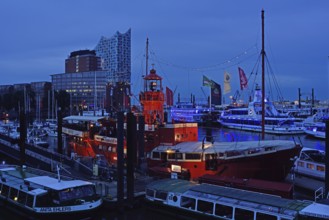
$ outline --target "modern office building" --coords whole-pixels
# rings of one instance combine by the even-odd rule
[[[51,75],[53,88],[55,91],[64,90],[70,94],[71,109],[75,110],[82,109],[87,110],[102,109],[107,106],[106,101],[111,99],[113,107],[107,109],[107,110],[114,109],[124,110],[130,106],[130,101],[129,94],[126,93],[126,90],[130,91],[131,69],[131,30],[129,29],[126,33],[122,34],[118,32],[110,38],[102,37],[101,38],[94,50],[82,50],[72,52],[65,61],[65,73]],[[112,93],[112,96],[106,92],[109,85],[118,92]],[[111,96],[111,98],[107,98],[107,96]],[[127,85],[130,88],[126,89]]]
[[[86,110],[93,110],[96,104],[96,108],[104,108],[105,95],[107,80],[108,71],[91,71],[89,72],[67,73],[57,74],[51,75],[52,80],[52,84],[55,91],[64,90],[70,94],[70,104],[72,109],[77,110],[81,107]]]
[[[101,70],[101,58],[97,56],[96,57],[96,52],[93,50],[81,50],[77,51],[71,52],[70,56],[65,60],[65,73],[84,72],[94,71],[98,71]]]
[[[109,38],[102,36],[95,48],[96,54],[97,56],[101,57],[101,69],[109,71],[107,78],[109,83],[114,85],[118,82],[123,83],[131,83],[131,28],[126,33],[122,33],[118,32],[113,36]]]

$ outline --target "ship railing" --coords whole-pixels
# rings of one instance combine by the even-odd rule
[[[314,196],[314,201],[317,202],[319,200],[324,198],[324,189],[325,188],[322,187],[318,188],[316,191],[315,189]],[[329,195],[329,194],[328,192],[327,199]]]

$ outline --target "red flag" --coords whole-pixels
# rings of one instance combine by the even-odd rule
[[[238,68],[240,80],[240,87],[242,91],[243,89],[247,88],[248,84],[247,86],[248,82],[246,76],[243,70],[243,68],[242,70],[239,66]]]
[[[167,87],[166,88],[166,100],[167,106],[173,106],[173,91]]]

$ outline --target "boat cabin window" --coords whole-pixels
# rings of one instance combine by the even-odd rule
[[[9,187],[6,185],[4,185],[2,186],[1,195],[7,197],[9,193]]]
[[[36,201],[36,206],[39,207],[44,207],[51,206],[53,203],[51,196],[47,193],[46,194],[38,195],[37,194]]]
[[[216,204],[215,207],[215,215],[218,216],[230,219],[232,219],[233,213],[233,207],[220,204]]]
[[[167,161],[167,153],[166,152],[162,152],[161,155],[161,160]]]
[[[201,160],[201,154],[195,153],[186,153],[185,155],[185,159],[188,160]]]
[[[235,211],[235,215],[234,219],[237,220],[253,220],[254,218],[254,213],[255,212],[244,209],[236,208]]]
[[[17,199],[18,194],[18,190],[14,188],[11,188],[10,190],[10,194],[9,198],[12,200],[16,201]]]
[[[314,170],[315,169],[315,165],[313,164],[308,163],[307,166],[307,168]]]
[[[256,220],[277,220],[277,216],[267,214],[258,212],[257,214],[256,212]]]
[[[317,171],[325,172],[323,171],[325,171],[325,167],[323,166],[317,166]]]
[[[196,203],[196,200],[193,198],[182,196],[181,199],[181,207],[189,209],[193,209],[194,211]]]
[[[155,159],[160,159],[160,152],[152,152],[152,158]]]
[[[27,198],[27,193],[26,193],[22,191],[20,191],[18,195],[18,197],[17,202],[21,204],[25,205]]]
[[[156,191],[155,195],[155,199],[156,198],[163,200],[166,200],[167,198],[168,193],[163,191]]]
[[[77,187],[73,188],[69,188],[61,191],[53,191],[55,192],[54,197],[56,197],[57,196],[60,202],[63,202],[71,200],[80,199],[86,197],[93,196],[95,193],[95,189],[94,185],[86,185],[84,186]]]
[[[154,197],[154,190],[148,189],[146,189],[146,195],[150,197]]]
[[[197,205],[197,211],[199,211],[205,213],[212,214],[213,212],[213,210],[214,204],[211,202],[206,201],[202,200],[198,200]]]
[[[183,159],[183,154],[181,153],[168,153],[168,159],[175,160],[179,160]]]
[[[29,194],[27,196],[26,202],[26,206],[33,207],[34,203],[34,196]]]

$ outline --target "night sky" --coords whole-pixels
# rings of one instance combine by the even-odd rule
[[[142,90],[142,77],[145,73],[145,41],[149,38],[150,64],[154,64],[157,73],[163,77],[163,84],[175,91],[175,102],[179,93],[182,99],[189,100],[190,94],[194,94],[197,100],[203,100],[209,93],[209,88],[201,86],[203,74],[223,86],[224,70],[231,74],[231,92],[225,95],[227,101],[239,88],[238,66],[242,68],[248,76],[256,76],[255,80],[249,80],[249,91],[255,83],[260,83],[261,67],[259,60],[261,48],[261,10],[265,9],[265,49],[267,57],[266,70],[266,81],[274,79],[285,99],[294,100],[298,98],[298,88],[301,88],[303,98],[310,98],[313,87],[316,99],[329,100],[329,1],[325,0],[309,1],[311,0],[287,1],[250,0],[228,1],[210,0],[200,1],[182,0],[150,1],[75,0],[2,0],[0,4],[0,21],[1,25],[0,46],[0,59],[1,85],[42,81],[51,81],[50,75],[64,72],[65,60],[72,51],[86,49],[94,49],[101,36],[111,37],[118,31],[124,34],[130,27],[132,32],[132,89],[135,96]],[[268,86],[265,93],[277,97],[275,88]]]

